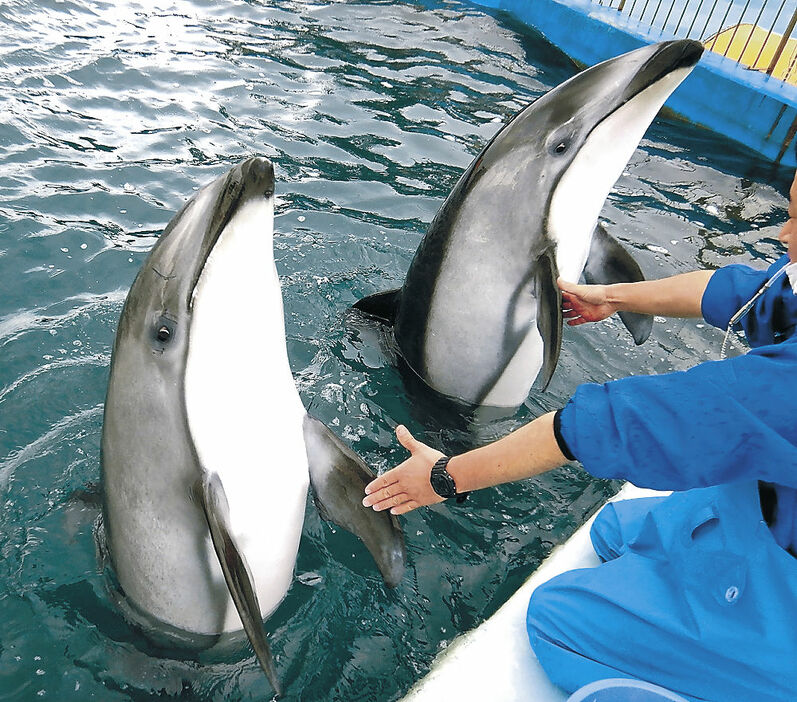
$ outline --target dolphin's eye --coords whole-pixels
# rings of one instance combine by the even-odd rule
[[[176,334],[177,326],[175,321],[165,314],[161,314],[156,320],[152,328],[153,337],[152,341],[154,350],[159,353],[163,353],[168,345],[172,343]]]
[[[558,143],[554,150],[556,154],[560,154],[564,153],[567,149],[567,145],[565,142],[561,142],[559,143]]]

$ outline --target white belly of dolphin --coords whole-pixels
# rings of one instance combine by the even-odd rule
[[[232,532],[249,565],[263,617],[271,613],[283,599],[291,583],[302,527],[309,479],[302,430],[304,411],[293,381],[285,344],[282,300],[272,252],[273,201],[257,199],[241,208],[225,229],[207,261],[194,292],[189,349],[185,374],[185,403],[190,432],[203,470],[218,473],[227,495]],[[225,631],[238,630],[242,627],[208,536],[205,555],[217,595],[216,608]]]
[[[610,115],[595,127],[560,180],[552,196],[548,221],[548,234],[557,245],[556,260],[560,278],[577,284],[587,260],[593,233],[601,210],[611,188],[619,178],[651,122],[673,90],[689,75],[691,68],[681,68],[673,71],[637,95]]]

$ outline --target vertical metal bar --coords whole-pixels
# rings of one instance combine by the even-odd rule
[[[628,14],[630,19],[633,14],[633,12],[637,2],[637,0],[633,0],[632,3],[631,7]]]
[[[776,51],[772,61],[766,72],[766,73],[771,76],[780,58],[782,53],[787,45],[791,35],[797,23],[797,7],[795,10],[787,28]],[[789,75],[791,72],[791,67],[789,70]]]
[[[683,19],[691,1],[692,0],[687,0],[685,4],[674,33],[677,34],[680,27]]]
[[[619,5],[618,8],[618,12],[622,13],[623,9],[624,9],[626,0],[621,0]]]
[[[749,45],[753,35],[757,27],[767,3],[763,1],[761,8],[753,26],[743,47],[738,61],[740,63],[742,63],[743,56]],[[749,67],[754,68],[752,65]]]
[[[719,28],[715,35],[714,40],[710,49],[713,51],[716,45],[716,43],[724,27],[732,6],[732,0],[729,0],[727,9],[724,16]]]
[[[746,4],[742,11],[739,20],[735,26],[730,40],[723,55],[725,57],[727,57],[728,50],[729,50],[738,32],[740,26],[750,4],[750,0],[747,0]],[[736,63],[739,63],[738,59]]]
[[[652,29],[657,16],[661,7],[662,1],[664,0],[658,0],[658,2],[657,6],[650,23],[650,28]]]
[[[792,58],[789,68],[787,72],[784,76],[784,81],[788,82],[791,80],[792,74],[794,70],[797,65],[797,50]]]
[[[775,27],[786,4],[786,0],[782,0],[781,5],[770,27],[766,37],[756,58],[751,67],[755,69],[771,37]]]
[[[717,6],[719,0],[714,0],[714,3],[707,17],[706,22],[702,31],[699,38],[702,41],[708,26],[710,22],[714,15],[714,12]]]
[[[704,0],[700,0],[697,8],[692,22],[687,33],[687,39],[691,35],[694,25],[697,20],[700,10],[702,7]]]
[[[786,82],[790,81],[792,74],[797,66],[797,47],[795,47],[795,51],[793,53],[787,70],[784,74],[783,80]]]
[[[786,136],[782,143],[780,152],[776,158],[776,163],[780,163],[781,160],[785,154],[789,147],[793,139],[797,133],[797,117],[795,119],[787,132]]]
[[[639,18],[640,23],[645,14],[647,10],[650,0],[645,0],[645,4],[644,5],[641,13],[639,17]]]
[[[656,20],[656,17],[660,16],[659,15],[659,11],[661,7],[662,0],[659,0],[659,4],[657,5],[656,6],[656,10],[653,14],[653,18],[650,21],[650,28],[653,29],[653,24]],[[664,26],[662,23],[660,31],[664,32]]]
[[[667,24],[669,21],[672,12],[675,6],[675,0],[671,0],[671,2],[669,10],[663,24],[663,29],[666,28]]]

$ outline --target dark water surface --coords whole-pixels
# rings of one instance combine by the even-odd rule
[[[424,229],[464,168],[507,116],[576,70],[553,47],[509,21],[460,3],[167,1],[157,3],[23,0],[0,5],[0,519],[0,700],[146,700],[168,696],[189,700],[263,699],[270,689],[244,643],[200,660],[156,650],[127,626],[105,595],[94,551],[92,489],[98,480],[102,409],[114,331],[127,288],[164,225],[192,192],[247,155],[264,154],[275,162],[279,180],[275,246],[284,292],[289,352],[303,400],[379,471],[404,458],[391,430],[399,422],[448,451],[501,435],[541,412],[561,405],[580,382],[686,367],[719,354],[721,334],[695,321],[658,322],[648,344],[637,349],[616,320],[566,334],[560,366],[546,395],[533,394],[517,415],[470,427],[409,393],[368,330],[347,331],[344,312],[359,296],[399,285]],[[557,542],[566,538],[614,489],[571,466],[537,480],[481,492],[464,508],[436,507],[404,518],[410,561],[405,579],[395,591],[386,591],[366,554],[353,537],[330,528],[309,507],[293,590],[267,625],[289,700],[392,700],[400,697],[455,635],[490,615]],[[610,230],[632,248],[649,277],[752,258],[762,266],[779,251],[776,237],[790,175],[698,129],[665,119],[653,125],[606,205],[603,216]]]

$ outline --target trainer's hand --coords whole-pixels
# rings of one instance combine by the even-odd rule
[[[568,325],[573,326],[585,323],[600,321],[607,318],[618,311],[618,307],[607,299],[607,286],[601,285],[581,285],[568,282],[560,278],[556,281],[562,293],[563,303],[563,317],[568,320]]]
[[[396,434],[400,444],[410,451],[411,456],[397,467],[385,473],[367,485],[365,489],[366,496],[363,500],[363,505],[378,511],[390,509],[391,514],[400,515],[419,507],[442,502],[443,498],[435,493],[429,481],[432,466],[443,454],[415,439],[403,425],[396,427]]]

